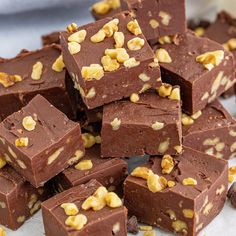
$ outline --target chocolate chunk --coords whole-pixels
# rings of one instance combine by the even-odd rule
[[[130,217],[127,223],[127,229],[128,233],[135,234],[135,235],[138,234],[139,230],[138,222],[136,217],[135,216],[131,216],[133,217]]]
[[[228,191],[227,197],[228,197],[230,201],[232,206],[235,208],[236,208],[236,182],[234,182],[231,186],[229,190]]]
[[[60,37],[60,32],[51,32],[53,33],[46,34],[42,36],[42,42],[43,46],[54,44],[60,44],[60,40],[59,35]]]

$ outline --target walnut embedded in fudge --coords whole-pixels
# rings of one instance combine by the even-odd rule
[[[61,41],[64,61],[69,72],[87,107],[90,109],[101,106],[110,102],[122,99],[124,97],[130,97],[133,93],[137,94],[142,93],[151,88],[158,88],[161,84],[159,65],[154,60],[155,56],[144,37],[137,21],[127,12],[123,12],[113,17],[107,18],[81,27],[72,33],[64,32],[61,36]],[[78,41],[74,35],[81,32],[85,32],[83,40]]]
[[[71,121],[61,112],[54,107],[44,98],[40,95],[38,95],[32,99],[28,105],[5,119],[0,125],[0,152],[6,161],[11,165],[33,185],[36,187],[42,186],[47,181],[70,165],[78,161],[84,153],[84,148],[79,124]]]

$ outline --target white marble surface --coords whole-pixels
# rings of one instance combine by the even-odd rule
[[[47,10],[43,10],[7,15],[1,15],[3,11],[3,3],[8,4],[13,1],[18,1],[16,0],[0,0],[0,57],[14,57],[23,47],[31,50],[39,48],[41,45],[40,35],[58,30],[63,29],[71,22],[75,22],[81,25],[93,20],[87,8],[95,0],[77,0],[77,3],[72,7],[67,4],[62,7],[52,8]],[[231,236],[236,235],[236,227],[235,222],[236,214],[236,210],[232,209],[227,203],[222,212],[211,224],[200,233],[201,236],[205,235],[208,236],[220,236],[224,234]],[[41,212],[39,212],[31,219],[26,222],[18,231],[14,232],[7,230],[8,236],[44,236],[44,231],[42,223]],[[200,1],[188,0],[188,15],[196,15],[196,8],[200,8]],[[236,115],[235,97],[222,102],[232,114]],[[157,229],[157,236],[167,236],[172,234],[164,233]],[[57,1],[41,0],[40,2],[54,3]],[[231,165],[236,165],[236,160],[235,159],[230,162]],[[19,0],[18,3],[22,5],[25,0]],[[212,2],[214,1],[203,0],[204,1]],[[236,1],[234,0],[226,0],[229,1]],[[138,234],[141,236],[142,233]]]

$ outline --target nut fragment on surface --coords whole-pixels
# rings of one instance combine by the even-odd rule
[[[102,15],[107,14],[111,9],[110,5],[105,1],[101,1],[99,2],[98,2],[94,4],[93,3],[92,10],[96,13]]]
[[[233,166],[229,168],[229,174],[232,175],[236,175],[236,166]]]
[[[1,157],[0,158],[0,170],[2,168],[7,164],[5,158]]]
[[[77,230],[81,230],[87,223],[87,218],[86,216],[82,214],[79,214],[75,216],[70,216],[66,219],[65,224],[70,227]]]
[[[76,42],[80,44],[81,43],[85,40],[87,34],[86,30],[82,30],[78,31],[72,34],[68,37],[68,41],[71,42]]]
[[[138,78],[144,82],[146,82],[150,80],[151,78],[147,75],[145,73],[141,73],[139,76],[140,77]]]
[[[43,72],[43,66],[42,62],[38,61],[39,62],[36,62],[33,66],[31,77],[33,80],[40,80]]]
[[[18,147],[27,147],[29,143],[29,141],[28,137],[22,137],[15,140],[15,146]]]
[[[110,192],[106,194],[105,199],[107,206],[112,207],[110,208],[115,208],[119,207],[123,205],[122,201],[118,196],[117,194],[113,192]]]
[[[164,155],[162,158],[161,165],[162,169],[162,173],[165,174],[170,174],[174,167],[174,162],[173,158],[169,155]]]
[[[227,43],[227,47],[228,47],[230,51],[232,51],[236,49],[236,38],[232,38],[228,40]]]
[[[130,100],[131,102],[136,103],[138,102],[140,98],[138,94],[134,93],[132,95],[131,93]]]
[[[115,118],[114,119],[111,123],[110,123],[112,127],[113,130],[115,131],[119,129],[121,124],[121,119]]]
[[[166,49],[160,48],[161,49],[157,49],[155,53],[155,55],[159,62],[164,63],[171,63],[172,61],[172,60],[169,54]]]
[[[82,136],[83,141],[85,149],[86,148],[91,148],[96,142],[95,138],[92,134],[88,133],[83,133]]]
[[[167,139],[167,140],[160,143],[158,148],[158,152],[162,154],[166,152],[168,150],[170,142],[169,143],[169,139]]]
[[[151,128],[156,131],[158,130],[162,130],[160,129],[164,128],[164,123],[156,121],[156,122],[151,125]]]
[[[25,130],[29,131],[33,131],[34,130],[36,126],[36,122],[35,121],[32,117],[33,116],[27,116],[23,118],[22,123],[23,126]]]
[[[131,176],[132,176],[145,179],[146,181],[148,178],[149,174],[153,173],[151,169],[149,169],[146,167],[137,167],[131,172]]]
[[[63,153],[64,147],[60,147],[62,148],[57,149],[54,153],[49,156],[48,159],[47,164],[50,165],[58,158],[61,153],[62,151]]]
[[[157,89],[157,93],[158,91],[159,96],[163,97],[167,97],[171,95],[172,90],[172,86],[169,84],[164,83]]]
[[[150,26],[154,29],[158,28],[159,26],[159,22],[157,20],[153,19],[152,18],[149,22]]]
[[[114,33],[115,47],[118,48],[122,48],[124,45],[125,41],[125,37],[123,32],[116,32]]]
[[[198,37],[200,37],[204,35],[205,31],[206,30],[202,27],[197,27],[194,31],[195,35]]]
[[[183,179],[182,184],[186,186],[193,186],[197,185],[197,180],[194,179],[190,177]]]
[[[152,192],[155,193],[160,191],[166,188],[167,186],[167,180],[163,177],[159,177],[158,175],[151,173],[150,173],[147,180],[148,189]]]
[[[172,224],[172,228],[177,232],[183,232],[188,229],[187,225],[184,221],[178,220],[174,221]]]
[[[133,20],[131,21],[127,24],[127,28],[130,32],[136,36],[137,36],[143,33],[142,32],[142,31],[139,25],[137,20]]]
[[[118,62],[123,63],[129,59],[129,55],[126,50],[125,48],[118,48],[114,49],[106,49],[105,51],[105,55],[107,55],[111,57],[113,59],[117,59]]]
[[[124,62],[124,66],[128,68],[132,68],[140,65],[140,62],[135,59],[134,57],[133,57],[129,59]]]
[[[175,145],[177,146],[174,146],[174,148],[178,154],[182,153],[183,149],[183,147],[179,145]]]
[[[175,186],[177,184],[173,181],[168,181],[167,184],[169,188],[171,188]]]
[[[78,27],[76,23],[72,23],[68,25],[67,28],[67,32],[71,33],[76,31]]]
[[[0,84],[1,84],[6,88],[7,88],[14,85],[17,81],[18,82],[22,81],[22,77],[18,75],[10,75],[6,73],[2,72],[0,72]]]
[[[80,161],[77,165],[76,163],[75,167],[78,171],[79,170],[88,170],[92,169],[93,165],[92,161],[90,160],[84,160]]]
[[[96,43],[102,42],[105,38],[106,36],[105,32],[102,30],[100,30],[90,38],[91,42]]]
[[[89,66],[83,66],[82,69],[81,73],[84,80],[88,81],[95,80],[100,80],[104,75],[104,71],[102,66],[98,64],[92,64]]]
[[[185,218],[190,218],[190,219],[194,217],[194,211],[190,209],[183,209],[183,214]]]
[[[103,64],[104,71],[106,71],[111,72],[116,70],[119,69],[120,65],[116,59],[112,59],[110,56],[106,55],[107,56],[103,56],[101,60],[102,66]]]
[[[78,208],[77,207],[74,203],[63,203],[62,205],[61,203],[61,208],[63,208],[65,212],[66,215],[69,216],[74,216],[78,214],[79,212]]]
[[[112,20],[105,24],[102,29],[104,32],[107,38],[108,37],[112,37],[114,33],[118,31],[118,29],[119,19],[116,18]]]
[[[180,101],[181,98],[180,93],[180,88],[174,88],[171,92],[171,94],[167,97],[171,100],[175,100]]]
[[[204,65],[205,68],[210,71],[211,70],[216,66],[217,66],[221,63],[224,58],[224,51],[222,50],[215,50],[217,51],[207,52],[205,53],[196,57],[196,61]]]
[[[68,49],[71,55],[74,55],[80,52],[81,48],[81,45],[79,43],[75,42],[69,42],[68,45]]]
[[[63,62],[63,57],[61,54],[55,61],[52,66],[52,69],[57,72],[62,72],[65,67],[64,60]]]
[[[159,38],[158,41],[161,45],[167,44],[171,44],[173,40],[172,39],[170,36],[163,36]]]
[[[129,50],[136,51],[142,49],[143,45],[144,47],[145,40],[141,38],[137,37],[135,38],[134,38],[130,40],[127,42],[127,46]]]
[[[182,125],[187,126],[189,126],[193,124],[194,123],[194,119],[193,119],[189,116],[183,113],[182,115],[181,122],[182,120]]]
[[[159,15],[162,19],[161,21],[163,25],[168,26],[172,17],[166,12],[162,11],[161,12],[160,10]]]
[[[156,235],[155,231],[148,231],[144,232],[143,236],[156,236]]]

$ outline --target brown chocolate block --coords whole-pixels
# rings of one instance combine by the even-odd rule
[[[44,187],[36,189],[29,183],[24,180],[24,178],[19,175],[13,168],[9,166],[5,166],[4,168],[0,169],[0,224],[5,226],[13,230],[17,229],[28,219],[35,213],[40,209],[41,202],[49,198],[51,194],[48,187]]]
[[[51,33],[47,34],[46,34],[42,36],[42,42],[43,46],[54,44],[60,44],[60,40],[59,35],[60,37],[60,32],[58,31],[54,32]]]
[[[104,106],[103,113],[103,120],[101,138],[102,136],[101,151],[102,157],[125,157],[142,156],[146,154],[151,155],[156,155],[169,153],[174,155],[181,151],[182,140],[181,119],[180,115],[181,111],[181,105],[179,101],[161,97],[155,93],[146,93],[141,95],[139,100],[135,103],[128,101],[120,101]]]
[[[76,165],[68,168],[61,173],[55,178],[54,182],[57,187],[58,191],[63,191],[72,187],[80,185],[86,183],[92,179],[96,179],[98,181],[104,186],[113,191],[118,192],[122,189],[123,182],[127,174],[127,164],[124,160],[116,158],[101,159],[100,149],[100,145],[96,145],[86,150],[85,156],[80,160],[91,160],[92,164],[92,169],[83,170],[77,169]]]
[[[157,48],[162,48],[168,53],[171,60],[161,63],[160,63],[162,75],[162,80],[173,85],[179,85],[181,89],[181,96],[183,103],[183,109],[186,113],[191,114],[203,109],[207,104],[212,102],[224,92],[228,90],[235,82],[235,75],[234,77],[235,65],[233,55],[225,49],[219,44],[206,38],[198,37],[192,32],[188,31],[187,33],[179,36],[178,37],[177,43],[160,45],[156,45],[154,48],[155,52]],[[207,61],[211,56],[216,59],[218,63]],[[199,56],[202,56],[203,63],[197,61],[197,57],[199,61]],[[204,53],[210,53],[207,55]],[[205,68],[209,66],[209,69]]]
[[[185,32],[187,28],[186,26],[185,5],[185,0],[121,0],[122,10],[126,9],[131,11],[138,21],[145,36],[147,40],[152,42],[152,43],[156,42],[159,37],[163,36],[179,34]]]
[[[145,166],[153,171],[154,175],[149,173],[149,177],[144,176],[147,180],[138,177],[130,176],[126,179],[124,186],[125,196],[125,204],[128,209],[130,215],[135,215],[139,221],[150,225],[157,226],[165,230],[173,232],[181,235],[190,236],[196,236],[200,230],[210,223],[223,207],[226,198],[228,182],[228,173],[227,162],[194,150],[184,147],[184,151],[182,155],[175,157],[174,162],[175,164],[173,170],[168,174],[163,174],[163,170],[161,166],[162,158],[156,157],[152,158],[149,164]],[[159,182],[164,184],[163,179],[155,175],[163,176],[169,181],[174,181],[174,187],[167,187],[162,190],[155,192],[152,185]],[[173,183],[168,181],[168,184]],[[153,181],[153,176],[155,176]]]
[[[80,158],[84,152],[84,148],[79,124],[69,120],[65,115],[54,107],[44,98],[40,95],[38,95],[32,99],[28,105],[5,119],[0,125],[0,152],[12,166],[34,186],[37,187],[41,186],[47,181],[62,171],[75,161],[76,162]]]
[[[31,52],[24,50],[16,57],[12,59],[0,59],[0,92],[1,96],[0,101],[1,112],[0,117],[2,120],[11,114],[17,111],[27,104],[35,95],[40,94],[46,98],[55,106],[66,114],[72,119],[76,119],[76,105],[74,101],[74,91],[73,84],[69,76],[64,69],[60,72],[57,72],[52,69],[52,66],[61,53],[60,47],[56,45],[51,45],[36,51],[31,51]],[[40,68],[42,68],[42,75],[35,79],[32,79],[33,66],[37,63],[38,69],[39,76],[40,74]],[[17,82],[13,81],[9,85],[10,80],[14,80],[13,75],[21,76],[22,81]],[[3,86],[5,80],[5,85],[10,87],[5,87]]]
[[[43,218],[46,236],[86,236],[96,236],[100,235],[105,236],[109,236],[113,235],[122,236],[127,235],[126,227],[127,221],[127,209],[123,206],[116,208],[111,208],[106,206],[102,209],[97,211],[91,210],[83,210],[82,207],[83,202],[95,192],[102,185],[95,180],[91,180],[89,183],[74,187],[62,193],[61,193],[46,201],[42,204]],[[65,203],[71,203],[75,204],[80,214],[84,215],[87,219],[87,223],[83,227],[81,230],[77,230],[72,228],[73,227],[66,226],[65,222],[68,217],[65,213],[61,205]]]
[[[85,39],[79,39],[80,44],[76,43],[75,35],[71,38],[71,33],[64,32],[61,36],[61,41],[63,57],[67,68],[75,83],[75,87],[79,90],[86,105],[89,109],[92,109],[114,101],[122,99],[124,97],[128,97],[133,93],[141,93],[152,87],[155,88],[161,85],[160,72],[159,66],[154,60],[154,55],[144,36],[140,33],[140,29],[128,12],[124,12],[112,18],[108,18],[80,27],[77,34],[84,34]],[[106,38],[99,43],[93,43],[90,38],[98,32]],[[139,34],[136,36],[127,29],[128,22],[132,31]],[[115,42],[114,37],[118,40],[117,49],[115,49]],[[113,33],[118,30],[119,32],[113,37]],[[105,37],[104,31],[111,37]],[[92,38],[93,42],[98,40],[95,36],[96,40]],[[73,41],[68,44],[68,40]],[[124,35],[124,43],[122,39]],[[102,26],[108,23],[105,27]],[[111,30],[106,31],[106,28]],[[73,53],[69,52],[75,50]]]
[[[210,104],[197,115],[199,117],[194,119],[190,117],[184,115],[182,119],[183,127],[183,145],[198,150],[207,154],[216,156],[218,158],[223,158],[227,160],[236,155],[236,121],[226,110],[217,99],[216,101]]]

